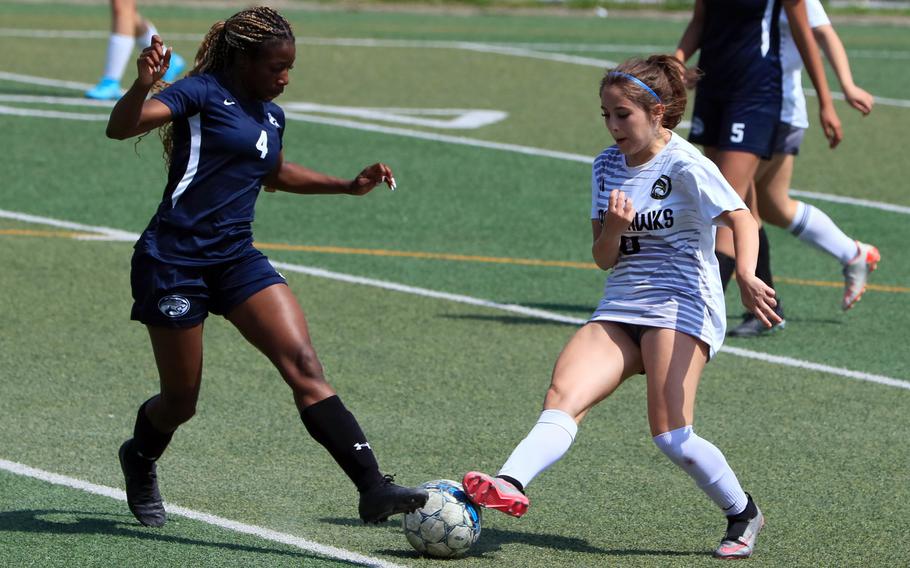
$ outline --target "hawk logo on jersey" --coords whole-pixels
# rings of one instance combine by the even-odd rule
[[[267,113],[268,119],[271,124],[277,128],[281,128],[281,126],[271,113]]]
[[[698,136],[702,135],[704,132],[704,123],[700,117],[693,116],[691,123],[690,132],[691,135]]]
[[[666,198],[672,190],[672,183],[670,177],[666,175],[661,175],[651,188],[650,195],[653,199],[661,200]]]
[[[184,297],[176,295],[171,295],[162,298],[158,303],[159,310],[166,316],[170,318],[177,318],[183,316],[189,311],[190,305],[189,300]]]

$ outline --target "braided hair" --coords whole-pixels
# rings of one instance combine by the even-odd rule
[[[295,37],[289,23],[281,14],[269,7],[260,6],[241,11],[224,21],[216,22],[207,33],[196,53],[194,67],[186,75],[191,76],[203,73],[222,72],[227,70],[234,61],[237,54],[241,53],[254,57],[268,44],[275,42],[295,41]],[[169,164],[171,151],[173,146],[173,123],[167,123],[158,130],[164,149],[164,161]],[[165,88],[168,84],[161,83],[160,89]]]

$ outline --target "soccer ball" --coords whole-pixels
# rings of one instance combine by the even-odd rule
[[[416,550],[427,556],[441,558],[448,558],[462,556],[478,541],[481,531],[481,510],[468,500],[460,483],[450,480],[441,479],[427,482],[421,485],[429,494],[427,502],[423,507],[405,515],[402,522],[407,540]]]

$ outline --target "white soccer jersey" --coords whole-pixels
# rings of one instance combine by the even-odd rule
[[[636,215],[631,225],[622,235],[619,257],[606,281],[604,295],[590,321],[604,320],[674,329],[707,342],[712,358],[722,344],[726,327],[724,298],[715,251],[715,220],[722,212],[746,208],[745,204],[723,177],[718,168],[692,145],[674,133],[666,147],[647,163],[637,167],[629,167],[617,146],[608,147],[593,162],[591,219],[601,219],[608,207],[610,190],[623,190],[632,200]]]
[[[781,111],[781,122],[802,128],[808,128],[809,124],[805,97],[802,85],[801,71],[804,65],[792,35],[785,11],[781,9],[780,22],[780,46],[783,88],[783,95]],[[830,24],[830,21],[822,5],[820,0],[805,0],[810,29]]]

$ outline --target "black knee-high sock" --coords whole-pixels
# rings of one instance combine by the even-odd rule
[[[718,260],[722,286],[725,291],[735,271],[736,264],[734,258],[720,252],[715,252],[716,256]]]
[[[770,246],[766,233],[763,227],[759,231],[759,245],[758,258],[755,275],[770,287],[774,288],[773,279],[771,271]]]
[[[156,460],[162,455],[172,438],[173,432],[164,433],[157,430],[151,422],[146,413],[146,407],[152,399],[149,399],[140,406],[134,428],[133,447],[142,457],[151,460]]]
[[[330,454],[357,487],[358,491],[363,492],[380,483],[383,478],[372,450],[355,417],[344,405],[338,396],[334,395],[307,407],[300,412],[303,423],[312,437],[327,449]]]

